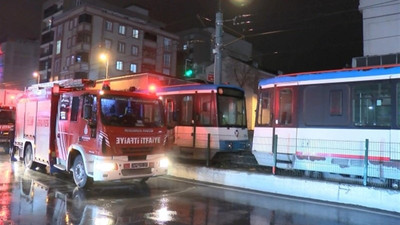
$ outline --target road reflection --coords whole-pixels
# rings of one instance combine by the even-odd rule
[[[397,225],[400,220],[400,215],[383,212],[373,214],[371,210],[355,210],[349,207],[337,207],[322,202],[318,203],[296,199],[272,196],[267,194],[233,190],[220,187],[216,188],[196,183],[182,182],[178,179],[168,178],[154,178],[145,183],[133,181],[98,185],[86,190],[76,188],[70,177],[64,174],[49,175],[41,171],[25,170],[21,162],[10,163],[6,158],[0,155],[0,169],[3,173],[0,177],[0,224],[13,225],[13,224],[26,225],[52,224],[61,225],[100,225],[151,224],[164,225],[168,224],[191,225],[244,225],[248,224],[255,225],[263,224],[276,225],[306,225],[322,224],[339,225],[363,225],[374,224]]]
[[[11,197],[11,193],[9,192],[10,186],[11,181],[13,174],[11,170],[12,167],[9,164],[11,163],[4,163],[7,165],[4,165],[0,166],[0,167],[2,174],[0,177],[0,222],[10,220],[10,213]]]

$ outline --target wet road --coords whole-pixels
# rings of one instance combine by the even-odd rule
[[[255,225],[263,224],[276,225],[312,225],[316,224],[333,225],[345,224],[352,225],[364,225],[373,224],[396,225],[400,224],[400,215],[363,209],[357,209],[324,203],[258,193],[184,181],[166,176],[149,180],[144,184],[134,181],[115,184],[97,185],[86,191],[77,189],[68,175],[51,176],[39,171],[24,170],[22,162],[10,162],[9,157],[0,151],[0,168],[1,172],[0,181],[0,224],[38,225],[43,224],[90,224],[103,225],[126,224],[141,224],[224,225],[244,225],[248,224]]]

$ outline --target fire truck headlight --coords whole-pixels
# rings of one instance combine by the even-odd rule
[[[160,167],[163,168],[167,168],[169,164],[169,162],[168,158],[162,158],[160,161]]]
[[[117,164],[112,162],[103,162],[101,163],[96,163],[95,165],[95,169],[103,172],[107,172],[115,170],[119,169],[118,168]]]

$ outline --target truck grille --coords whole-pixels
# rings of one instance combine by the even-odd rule
[[[147,155],[151,153],[153,149],[154,148],[148,147],[150,148],[137,148],[128,147],[124,148],[121,148],[121,151],[125,154],[130,154],[134,153],[136,155]]]
[[[8,137],[9,136],[9,132],[7,131],[0,131],[0,136],[4,137]]]

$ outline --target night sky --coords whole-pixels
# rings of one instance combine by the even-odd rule
[[[254,44],[256,51],[255,58],[262,58],[262,68],[268,71],[281,71],[286,73],[332,69],[339,69],[351,65],[352,57],[362,56],[362,16],[358,9],[359,0],[249,0],[248,4],[243,6],[235,4],[234,0],[221,0],[224,19],[228,20],[242,14],[252,14],[245,20],[238,20],[238,22],[251,21],[244,25],[234,25],[232,21],[224,21],[225,31],[239,35],[244,35],[245,39]],[[131,4],[136,4],[148,9],[152,18],[165,23],[167,31],[174,32],[189,28],[214,26],[215,13],[218,5],[216,0],[105,0],[110,3],[121,6],[127,6]],[[36,28],[40,22],[40,0],[0,0],[0,41],[6,36],[17,36],[34,37],[39,35],[40,29]]]

